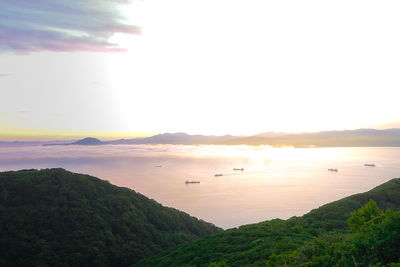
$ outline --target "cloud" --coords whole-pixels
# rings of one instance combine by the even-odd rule
[[[76,0],[72,1],[56,0],[2,0],[0,3],[0,52],[7,52],[26,53],[38,51],[82,51],[105,52],[117,52],[125,50],[109,40],[115,33],[136,34],[140,33],[140,27],[129,24],[120,9],[129,5],[131,1],[125,0]]]

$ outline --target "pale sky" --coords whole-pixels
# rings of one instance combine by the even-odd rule
[[[268,131],[285,131],[290,132],[351,129],[367,127],[400,127],[400,114],[398,105],[400,82],[400,1],[298,1],[172,0],[125,1],[111,1],[99,0],[89,5],[63,5],[63,0],[50,7],[50,0],[39,0],[36,7],[25,0],[0,0],[0,139],[13,138],[27,138],[94,135],[127,137],[167,132],[185,132],[193,134],[226,134],[245,135]]]

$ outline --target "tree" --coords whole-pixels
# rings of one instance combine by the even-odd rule
[[[355,233],[357,232],[361,232],[365,227],[371,223],[376,221],[382,219],[384,214],[383,211],[378,208],[376,202],[372,200],[371,200],[361,208],[351,213],[351,215],[348,221],[351,232]]]

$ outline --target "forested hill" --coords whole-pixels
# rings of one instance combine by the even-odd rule
[[[213,225],[197,219],[175,209],[163,207],[159,203],[129,189],[115,186],[105,181],[86,175],[72,173],[62,169],[46,169],[44,170],[27,170],[0,173],[0,266],[130,266],[142,258],[149,256],[176,245],[192,241],[199,237],[215,233],[221,230]]]
[[[394,179],[365,193],[357,194],[325,205],[301,217],[293,217],[287,220],[273,220],[223,231],[211,224],[204,222],[172,208],[167,208],[150,199],[129,189],[115,186],[92,176],[72,173],[62,169],[47,169],[0,173],[0,266],[224,266],[395,266],[400,267],[400,212],[396,211],[400,209],[400,178]]]
[[[178,246],[153,257],[139,262],[139,266],[271,266],[372,266],[380,263],[387,264],[393,262],[400,262],[400,212],[382,212],[387,209],[400,210],[400,178],[396,178],[365,193],[354,195],[325,205],[301,217],[293,217],[287,220],[281,220],[277,219],[256,224],[246,225],[199,239],[189,244]],[[352,231],[349,230],[349,224],[354,226]],[[400,265],[390,265],[400,267]]]

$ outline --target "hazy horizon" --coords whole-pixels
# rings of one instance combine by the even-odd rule
[[[82,139],[88,137],[99,139],[103,141],[108,141],[122,139],[142,138],[151,137],[156,135],[171,134],[203,135],[206,136],[220,136],[249,137],[263,134],[267,133],[276,134],[308,134],[324,132],[339,132],[344,131],[367,130],[383,130],[400,129],[400,124],[399,127],[379,128],[365,128],[343,129],[332,129],[321,131],[311,131],[289,132],[269,131],[257,132],[253,134],[245,135],[234,135],[229,133],[218,135],[210,134],[210,135],[199,133],[188,133],[183,131],[171,132],[148,133],[128,134],[124,135],[121,133],[115,133],[111,135],[108,135],[104,133],[88,133],[80,135],[64,136],[60,135],[40,136],[31,135],[20,137],[22,136],[2,136],[0,133],[0,141],[12,142],[13,141],[29,142],[30,141],[34,142],[36,141],[40,142],[53,141],[73,141]]]

